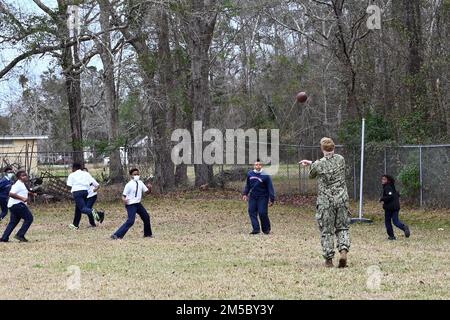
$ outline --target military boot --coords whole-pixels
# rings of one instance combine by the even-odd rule
[[[347,267],[347,253],[348,251],[344,249],[345,250],[341,250],[340,253],[339,265],[338,266],[339,268],[343,268]]]
[[[331,259],[326,259],[325,263],[325,267],[328,268],[332,268],[334,267],[333,262],[333,260]]]

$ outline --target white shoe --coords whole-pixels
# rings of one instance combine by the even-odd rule
[[[80,228],[72,224],[70,224],[69,227],[71,230],[77,230]]]

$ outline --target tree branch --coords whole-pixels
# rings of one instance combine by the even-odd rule
[[[89,62],[91,58],[100,53],[99,52],[98,50],[94,50],[90,52],[90,53],[83,57],[83,59],[79,62],[68,67],[67,69],[63,70],[64,75],[65,74],[71,72],[71,71],[82,67],[83,66],[84,66]],[[82,70],[80,70],[76,72],[81,74]]]
[[[331,4],[323,1],[315,0],[311,0],[314,2],[318,4],[324,5],[329,7],[333,6]]]
[[[11,19],[12,22],[19,28],[22,33],[26,33],[27,31],[23,26],[21,22],[18,20],[16,18],[5,5],[1,2],[0,3],[0,13],[2,13],[4,14]]]
[[[313,42],[323,47],[328,47],[327,45],[320,42],[309,35],[305,32],[297,28],[292,27],[279,20],[273,16],[269,13],[266,12],[265,14],[271,19],[280,25],[287,29],[298,33],[304,36]]]
[[[19,63],[24,60],[34,55],[39,54],[43,54],[62,49],[70,47],[80,42],[85,42],[94,39],[103,33],[112,31],[117,30],[124,27],[118,26],[120,27],[113,28],[108,30],[102,31],[93,35],[83,35],[77,38],[59,45],[49,46],[40,47],[34,48],[26,52],[19,55],[0,71],[0,79],[2,78],[12,69]]]
[[[50,16],[54,21],[58,21],[58,17],[57,14],[48,7],[45,5],[39,0],[33,0],[33,1],[39,8]]]

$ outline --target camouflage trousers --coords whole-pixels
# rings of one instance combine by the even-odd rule
[[[316,219],[318,223],[321,234],[321,243],[323,251],[323,255],[325,259],[331,259],[335,256],[334,245],[334,235],[336,235],[337,241],[337,247],[338,251],[345,250],[349,251],[351,242],[349,230],[350,222],[350,214],[348,208],[345,206],[330,206],[318,205],[317,210]]]

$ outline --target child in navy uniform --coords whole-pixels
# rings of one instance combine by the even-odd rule
[[[263,165],[259,159],[258,159],[254,166],[254,170],[250,171],[247,175],[247,179],[243,194],[243,200],[248,202],[248,210],[253,230],[250,234],[255,235],[260,233],[262,228],[263,233],[268,235],[271,231],[271,224],[268,215],[268,207],[273,205],[275,198],[275,193],[270,175],[266,174],[262,169]],[[261,227],[258,217],[261,221]]]
[[[7,204],[9,199],[9,195],[11,188],[13,184],[12,178],[14,177],[14,173],[12,168],[7,166],[4,170],[4,177],[0,179],[0,207],[1,211],[0,216],[0,221],[4,219],[8,213],[8,209]]]
[[[92,177],[87,197],[87,202],[86,204],[88,208],[93,209],[95,202],[96,204],[97,198],[97,191],[99,190],[100,186],[98,182]],[[92,227],[96,227],[95,219],[92,215],[88,215],[89,222]],[[84,168],[83,171],[88,172],[89,172],[87,168]]]
[[[383,202],[383,208],[385,212],[385,224],[388,235],[390,240],[396,240],[396,239],[392,225],[392,221],[396,227],[402,230],[407,238],[411,237],[410,236],[410,230],[408,226],[401,221],[400,222],[399,215],[400,207],[399,194],[395,187],[395,179],[391,176],[387,175],[383,175],[382,178],[383,191],[383,195],[379,202]]]
[[[88,206],[88,190],[90,189],[93,178],[89,173],[82,170],[82,165],[79,163],[73,163],[72,168],[72,173],[68,176],[67,183],[66,183],[71,189],[75,204],[75,211],[73,223],[69,225],[69,228],[73,230],[78,230],[82,214],[86,214],[89,218],[91,225],[94,220],[102,223],[104,219],[104,212],[98,211],[97,213],[96,209],[90,208]]]
[[[126,185],[123,192],[122,199],[125,205],[127,211],[128,219],[110,238],[114,240],[122,239],[128,231],[134,224],[137,213],[144,223],[144,238],[151,238],[153,237],[151,228],[150,217],[147,211],[141,203],[143,193],[147,194],[151,194],[151,185],[147,186],[140,180],[139,169],[131,169],[130,172],[131,180]]]
[[[9,242],[9,237],[22,218],[24,222],[22,226],[15,236],[15,238],[21,242],[29,242],[25,237],[26,234],[33,221],[33,216],[27,205],[29,191],[25,184],[29,181],[27,173],[24,171],[19,171],[16,175],[17,179],[16,183],[12,186],[9,194],[8,207],[11,213],[10,220],[3,235],[0,240],[0,242]]]

